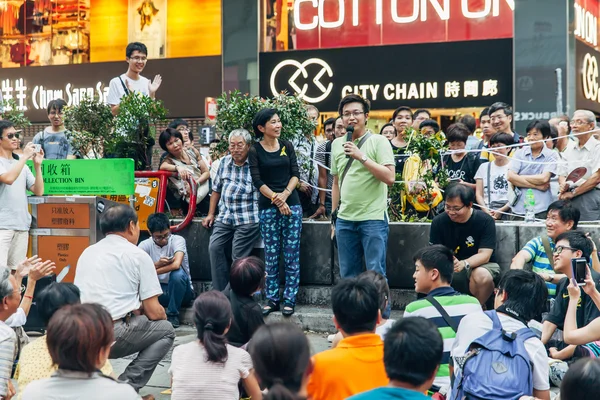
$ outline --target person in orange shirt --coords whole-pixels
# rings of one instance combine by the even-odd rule
[[[342,400],[356,394],[387,385],[389,381],[384,367],[383,358],[384,354],[382,339],[374,332],[381,319],[378,291],[372,281],[349,278],[341,281],[334,287],[331,298],[335,326],[342,334],[344,338],[340,342],[337,347],[318,354],[313,357],[313,364],[314,368],[308,384],[308,397],[312,400]]]

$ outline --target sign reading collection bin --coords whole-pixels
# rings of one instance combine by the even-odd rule
[[[134,161],[130,159],[98,159],[96,160],[44,160],[42,164],[42,172],[44,180],[44,195],[130,195],[134,194]],[[30,169],[35,172],[31,161],[27,161]]]

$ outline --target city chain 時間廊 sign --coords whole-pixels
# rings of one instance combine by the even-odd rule
[[[393,109],[401,105],[414,107],[447,108],[489,105],[497,101],[512,103],[513,88],[512,71],[512,39],[499,39],[495,40],[388,46],[358,47],[354,48],[265,53],[260,53],[260,94],[264,97],[270,97],[283,91],[302,96],[307,102],[313,104],[323,111],[332,111],[337,109],[340,99],[347,94],[356,93],[370,100],[374,109]],[[473,58],[473,54],[486,54],[486,57]]]
[[[99,159],[97,160],[44,160],[42,164],[42,174],[44,182],[44,195],[134,195],[134,162],[130,159]],[[32,162],[28,160],[28,165],[35,174]]]
[[[576,109],[587,109],[600,114],[600,52],[578,40],[576,44]]]

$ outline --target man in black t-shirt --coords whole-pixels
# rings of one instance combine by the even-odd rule
[[[567,345],[561,342],[557,343],[550,343],[551,338],[556,329],[563,329],[566,314],[570,299],[567,288],[569,280],[573,278],[573,272],[570,259],[582,257],[589,260],[594,246],[582,231],[567,231],[557,237],[554,255],[554,270],[558,273],[564,274],[568,277],[562,279],[557,285],[556,298],[549,313],[543,322],[542,337],[542,342],[548,346],[550,357],[555,359],[566,360],[574,356],[577,348],[575,345]],[[589,296],[583,290],[577,305],[577,327],[581,328],[588,325],[592,321],[600,316],[600,311]],[[590,267],[591,275],[599,290],[598,274]]]
[[[500,272],[500,267],[495,261],[494,253],[496,245],[496,232],[494,219],[482,211],[473,209],[475,194],[474,190],[462,184],[457,184],[447,188],[446,197],[445,212],[435,217],[431,224],[430,235],[430,244],[441,244],[452,250],[454,254],[454,275],[452,286],[459,292],[472,294],[483,306],[491,295]]]

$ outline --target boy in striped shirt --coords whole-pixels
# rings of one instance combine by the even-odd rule
[[[454,270],[454,257],[450,249],[442,245],[434,245],[423,248],[413,257],[415,264],[415,272],[413,276],[415,280],[415,289],[417,293],[427,294],[427,296],[411,303],[405,309],[404,318],[418,316],[429,319],[436,324],[444,342],[442,360],[433,385],[439,389],[450,386],[450,378],[449,365],[450,353],[456,334],[456,329],[462,318],[469,313],[482,311],[479,301],[474,297],[457,292],[451,286]]]
[[[546,254],[549,252],[554,252],[555,245],[554,240],[561,234],[567,231],[576,230],[580,217],[580,211],[568,201],[559,200],[550,204],[547,210],[546,227],[546,235],[537,237],[529,241],[517,255],[512,259],[511,269],[523,269],[527,263],[531,263],[533,272],[541,276],[546,282],[549,298],[555,298],[556,292],[556,284],[567,275],[555,273],[554,269],[553,254]]]

